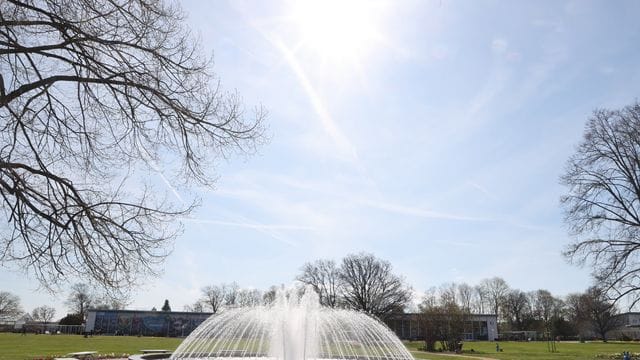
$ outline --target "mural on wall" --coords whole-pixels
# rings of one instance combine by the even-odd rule
[[[127,335],[174,336],[186,336],[205,320],[209,317],[209,314],[190,313],[140,312],[97,311],[95,321],[94,332],[106,334]]]

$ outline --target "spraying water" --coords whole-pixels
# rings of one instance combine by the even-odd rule
[[[302,296],[298,296],[294,291],[280,291],[272,305],[233,309],[212,316],[192,332],[173,353],[171,359],[262,358],[289,360],[326,359],[376,359],[413,360],[413,358],[393,332],[381,322],[363,313],[347,310],[321,307],[316,293],[308,287]]]

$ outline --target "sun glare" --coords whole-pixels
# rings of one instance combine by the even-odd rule
[[[357,61],[367,53],[375,43],[378,38],[376,30],[377,24],[377,15],[371,1],[351,0],[304,0],[294,2],[292,15],[299,32],[302,47],[315,53],[325,60],[340,61]]]

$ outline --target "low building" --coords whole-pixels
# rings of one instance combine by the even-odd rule
[[[465,322],[465,332],[461,334],[463,339],[468,341],[477,340],[494,340],[498,338],[497,323],[497,319],[496,315],[484,314],[470,314],[468,319]],[[403,340],[417,340],[424,339],[424,333],[421,326],[420,317],[424,315],[417,313],[404,313],[402,314],[395,314],[388,318],[385,322],[390,329],[393,330],[398,337]]]
[[[607,332],[607,338],[611,339],[632,340],[640,340],[640,312],[627,312],[616,315],[612,320],[613,324],[615,324],[615,329],[611,330]],[[594,336],[598,336],[598,334],[594,334]]]
[[[186,312],[145,311],[127,310],[93,310],[88,310],[86,322],[85,331],[100,334],[123,335],[157,336],[178,337],[188,336],[194,329],[212,315],[212,313]]]

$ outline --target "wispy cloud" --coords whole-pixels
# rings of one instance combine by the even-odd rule
[[[248,218],[240,214],[225,210],[224,213],[219,211],[219,215],[229,219],[227,220],[193,218],[183,218],[182,221],[197,224],[198,226],[211,225],[235,227],[254,230],[263,234],[286,245],[295,247],[299,244],[282,233],[282,231],[301,230],[313,230],[315,229],[309,226],[289,225],[287,224],[283,225],[265,224]]]
[[[466,221],[493,221],[489,218],[485,218],[461,215],[457,214],[431,210],[422,208],[384,202],[367,200],[362,200],[361,204],[377,209],[399,214],[432,219]]]
[[[358,156],[355,148],[352,143],[337,125],[332,116],[327,109],[326,106],[312,84],[294,53],[281,41],[272,37],[267,38],[280,50],[291,69],[296,76],[299,82],[309,99],[319,119],[324,130],[331,138],[339,149],[353,161],[358,161]]]
[[[350,205],[370,208],[407,216],[445,220],[468,221],[493,221],[489,218],[463,215],[454,213],[401,204],[384,198],[384,193],[373,193],[369,190],[360,187],[360,183],[343,182],[323,183],[287,176],[281,174],[275,175],[264,173],[252,173],[251,178],[260,179],[260,181],[242,184],[242,187],[222,188],[216,191],[215,195],[238,199],[261,207],[277,217],[286,216],[303,217],[309,223],[335,223],[337,219],[331,221],[326,218],[335,216],[324,212],[330,209],[344,208]],[[311,209],[301,204],[302,199],[290,196],[289,189],[304,190],[306,196],[316,205]]]
[[[247,228],[251,229],[270,230],[303,230],[312,231],[317,229],[310,226],[306,226],[287,224],[266,224],[256,223],[242,222],[238,222],[219,220],[208,219],[190,218],[184,218],[183,221],[196,223],[203,224],[209,224],[226,226]]]
[[[467,183],[469,186],[477,190],[481,193],[487,196],[487,197],[494,198],[494,195],[483,186],[473,181],[468,180]]]
[[[186,203],[183,197],[179,194],[177,190],[169,181],[164,175],[161,168],[157,165],[155,161],[149,153],[144,147],[138,147],[141,155],[144,161],[155,171],[162,181],[175,197],[179,200],[181,204],[185,205]]]

